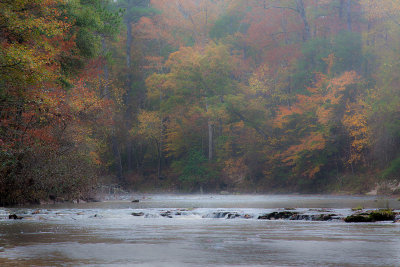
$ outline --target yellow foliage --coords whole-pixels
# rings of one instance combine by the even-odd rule
[[[158,140],[161,138],[162,132],[162,121],[160,116],[158,112],[154,111],[149,111],[141,110],[138,116],[138,123],[139,123],[137,127],[131,130],[131,134],[134,135],[140,136],[141,138],[153,140]]]
[[[369,148],[371,144],[371,140],[370,131],[368,127],[367,117],[367,113],[370,108],[364,101],[360,99],[355,103],[348,103],[346,107],[346,112],[342,120],[342,122],[349,134],[351,138],[351,152],[347,163],[352,164],[361,161],[363,158],[363,154],[365,150]]]

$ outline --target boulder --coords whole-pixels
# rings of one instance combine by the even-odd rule
[[[321,214],[319,215],[313,215],[312,218],[313,221],[328,221],[333,219],[337,217],[337,215],[335,214]]]
[[[369,217],[369,215],[355,214],[356,215],[351,215],[344,218],[344,221],[348,223],[353,222],[373,222],[372,218]]]
[[[276,220],[283,219],[290,219],[294,218],[299,214],[296,212],[284,211],[282,212],[274,212],[267,214],[259,216],[258,219]]]
[[[230,213],[225,217],[228,219],[233,219],[239,217],[240,217],[240,215],[236,213]]]
[[[370,218],[374,221],[391,221],[395,220],[396,215],[392,210],[388,209],[383,209],[385,210],[380,210],[372,211],[369,215]]]
[[[395,221],[396,219],[396,213],[395,213],[390,209],[382,209],[378,210],[375,210],[367,212],[359,213],[348,216],[343,220],[346,222],[366,222],[387,221]]]
[[[162,212],[159,214],[163,217],[169,218],[173,218],[171,214],[171,211],[165,211],[167,212]]]
[[[10,219],[13,220],[11,219],[16,220],[20,220],[24,218],[15,214],[11,214],[13,215],[9,215],[9,219]]]

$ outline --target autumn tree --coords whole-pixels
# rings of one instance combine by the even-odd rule
[[[7,1],[1,3],[1,66],[2,70],[0,76],[2,85],[1,98],[2,109],[0,138],[2,143],[1,156],[2,165],[0,172],[1,203],[8,204],[45,199],[51,195],[73,198],[85,197],[93,184],[100,161],[101,148],[96,145],[96,140],[100,140],[105,134],[94,130],[98,126],[110,124],[107,120],[99,119],[110,111],[112,104],[104,99],[103,92],[98,90],[100,86],[96,74],[97,68],[94,59],[100,55],[98,34],[107,32],[118,24],[118,15],[105,12],[101,3],[91,3],[72,1],[51,0],[47,1]],[[86,138],[79,137],[82,133]],[[87,71],[82,72],[85,66]]]

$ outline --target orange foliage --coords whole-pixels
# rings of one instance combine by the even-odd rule
[[[187,45],[188,38],[191,38],[198,45],[204,45],[208,43],[208,33],[214,22],[222,12],[226,6],[225,1],[199,0],[180,0],[176,1],[160,0],[151,0],[151,5],[155,8],[162,11],[162,13],[151,18],[142,18],[138,25],[138,29],[149,39],[162,39],[173,45],[178,47]]]
[[[290,116],[296,114],[300,115],[306,112],[315,112],[319,122],[324,125],[328,124],[334,114],[333,113],[335,107],[340,104],[343,97],[343,93],[349,85],[355,84],[359,82],[360,78],[355,71],[348,71],[336,78],[328,79],[328,76],[321,74],[316,74],[316,82],[314,83],[314,87],[310,87],[306,89],[312,94],[310,96],[302,95],[297,95],[297,103],[290,107],[285,106],[281,106],[275,120],[275,125],[282,127],[284,123],[286,123]]]

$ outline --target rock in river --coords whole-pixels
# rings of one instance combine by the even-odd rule
[[[258,217],[258,219],[271,220],[287,219],[291,219],[298,215],[298,213],[296,212],[285,211],[281,212],[274,212],[267,214],[262,215]]]
[[[383,209],[379,210],[376,210],[368,212],[359,213],[348,216],[343,220],[346,222],[366,222],[387,221],[394,221],[396,217],[396,215],[392,210],[388,209]]]
[[[9,215],[9,219],[18,220],[20,220],[24,218],[15,214],[11,214],[13,215]]]

